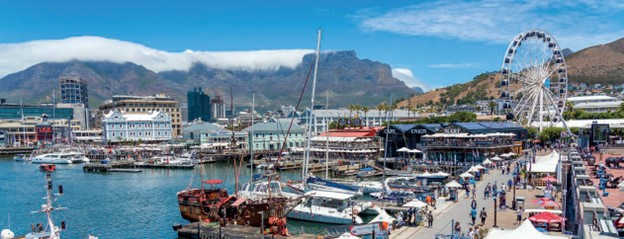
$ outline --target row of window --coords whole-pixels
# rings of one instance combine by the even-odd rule
[[[256,138],[261,137],[266,138],[268,136],[272,141],[272,136],[275,136],[279,138],[283,138],[285,134],[276,134],[270,133],[266,134],[262,133],[256,133],[255,136]],[[296,137],[303,136],[303,133],[293,133],[288,137]]]
[[[152,132],[129,132],[128,131],[127,136],[132,137],[137,136],[141,137],[142,136],[152,136]],[[159,132],[155,133],[155,136],[170,136],[170,132],[166,131],[157,131]],[[123,137],[125,136],[124,132],[120,132],[116,133],[117,132],[112,132],[112,137],[117,137],[115,136]]]
[[[129,128],[127,129],[140,128],[149,129],[153,128],[153,126],[157,128],[168,128],[171,126],[167,123],[108,123],[107,122],[106,127],[110,129],[124,129]]]
[[[258,149],[262,146],[263,149],[268,149],[266,148],[272,149],[276,149],[280,148],[282,144],[269,144],[263,143],[265,144],[255,144],[255,148]],[[297,142],[290,142],[286,145],[288,145],[288,147],[303,147],[303,143]]]

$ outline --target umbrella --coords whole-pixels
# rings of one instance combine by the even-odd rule
[[[488,159],[487,159],[483,161],[483,164],[488,165],[488,164],[492,164],[492,161]]]
[[[484,169],[486,168],[481,165],[477,165],[473,167],[480,170]]]
[[[450,188],[460,188],[463,186],[461,185],[456,181],[454,180],[450,181],[449,183],[445,184],[445,187]]]
[[[479,169],[474,166],[470,168],[467,172],[479,172]]]
[[[474,177],[473,175],[468,172],[464,172],[466,173],[462,173],[460,176],[460,177],[465,178],[470,178]]]
[[[545,208],[560,208],[560,206],[558,202],[551,200],[553,199],[545,198],[541,198],[534,201],[535,202],[541,205]]]
[[[413,150],[408,150],[409,153],[421,153],[423,152],[417,149],[411,149]]]
[[[409,152],[410,150],[408,148],[404,147],[401,148],[396,151],[399,152]]]
[[[445,177],[450,176],[450,174],[440,171],[434,174],[440,176]]]
[[[493,161],[499,161],[504,160],[498,156],[495,156],[490,159]]]
[[[403,207],[420,208],[426,207],[427,205],[427,204],[417,199],[415,199],[403,205]]]
[[[528,218],[531,221],[537,223],[548,223],[546,224],[555,223],[563,223],[564,220],[565,222],[565,218],[549,212],[543,212]]]
[[[557,178],[556,178],[552,176],[546,176],[540,179],[544,182],[548,182],[555,183],[558,181]]]

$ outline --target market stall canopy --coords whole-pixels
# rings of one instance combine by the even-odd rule
[[[493,161],[499,161],[504,160],[498,156],[495,156],[490,159]]]
[[[533,163],[530,167],[530,172],[535,173],[554,173],[557,171],[557,167],[559,163],[559,155],[560,154],[555,151],[553,151],[553,152],[547,155],[543,156],[537,156],[535,159],[535,163]]]
[[[479,172],[479,169],[474,166],[470,168],[469,169],[467,172]]]
[[[399,149],[398,148],[397,152],[408,152],[411,150],[405,147],[403,147]]]
[[[403,207],[418,208],[422,208],[427,206],[427,204],[417,199],[415,199],[403,205]]]
[[[451,175],[449,173],[445,173],[445,172],[440,171],[434,174],[437,176],[447,177]]]
[[[482,162],[482,163],[486,165],[491,164],[493,164],[491,163],[493,162],[488,159],[487,159]]]
[[[456,181],[454,180],[450,181],[449,183],[445,184],[445,187],[448,188],[460,188],[463,186],[461,185]]]
[[[465,172],[461,174],[460,177],[465,178],[471,178],[475,176],[467,172]]]
[[[486,168],[484,167],[483,166],[479,164],[480,165],[473,166],[476,168],[482,170]]]
[[[535,239],[566,239],[569,237],[547,235],[538,231],[529,220],[525,220],[519,227],[513,230],[503,230],[496,228],[492,228],[484,239],[498,239],[502,238],[507,239],[528,239],[526,238]]]
[[[546,224],[555,223],[564,223],[562,222],[566,219],[558,215],[548,212],[543,212],[530,217],[529,216],[529,220],[536,223],[548,223]]]
[[[423,152],[417,149],[412,149],[407,152],[412,153],[421,153]]]

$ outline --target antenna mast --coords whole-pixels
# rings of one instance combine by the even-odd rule
[[[307,173],[310,154],[310,148],[312,132],[312,124],[315,123],[314,116],[315,94],[316,85],[317,79],[318,68],[320,53],[321,29],[317,29],[317,39],[316,56],[314,68],[313,77],[311,97],[311,101],[310,112],[308,118],[308,129],[307,138],[306,149],[303,168],[302,173],[302,179],[304,182],[307,177],[308,171]]]

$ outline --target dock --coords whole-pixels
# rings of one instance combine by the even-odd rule
[[[23,154],[27,155],[31,153],[34,149],[33,147],[4,147],[0,148],[0,156],[9,156],[19,154]]]
[[[106,163],[88,163],[83,166],[83,171],[86,172],[107,173],[108,172],[119,172],[134,173],[143,172],[139,168],[160,169],[181,169],[190,170],[194,169],[195,165],[179,165],[159,164],[137,163],[133,161],[113,161]]]
[[[197,222],[181,226],[177,230],[178,238],[189,239],[281,239],[291,238],[298,239],[316,239],[317,235],[307,234],[302,234],[285,237],[284,236],[267,234],[263,235],[258,227],[254,227],[231,224],[221,227],[216,223],[202,223]]]

